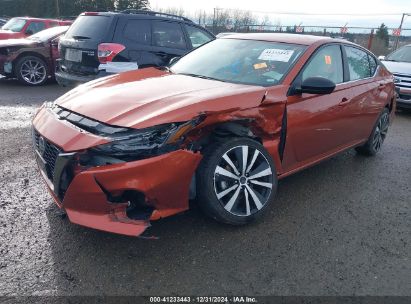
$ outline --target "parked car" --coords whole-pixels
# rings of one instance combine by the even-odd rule
[[[153,66],[165,66],[174,57],[182,56],[189,51],[215,38],[213,34],[184,17],[149,11],[142,11],[129,10],[119,13],[110,12],[98,13],[83,13],[76,20],[64,38],[60,42],[61,58],[56,76],[57,81],[64,86],[72,86],[92,80],[111,73],[117,73],[129,70]]]
[[[24,38],[30,36],[39,32],[45,29],[58,26],[67,26],[71,25],[71,21],[58,20],[52,19],[44,19],[28,17],[16,17],[11,19],[4,25],[2,27],[0,31],[0,40]]]
[[[5,23],[6,25],[7,20],[3,18],[0,18],[0,27],[4,25]]]
[[[398,90],[399,95],[397,99],[397,107],[399,108],[411,110],[411,45],[406,45],[393,52],[387,56],[380,56],[380,58],[389,71],[394,74],[394,78],[395,84]]]
[[[55,66],[55,62],[59,55],[58,50],[58,40],[62,34],[66,32],[69,26],[60,26],[44,30],[24,39],[11,39],[0,41],[0,74],[9,78],[16,78],[22,83],[26,85],[35,86],[43,85],[49,78],[54,77]]]
[[[100,79],[80,86],[53,102],[45,103],[33,120],[33,141],[40,170],[57,205],[66,211],[71,222],[88,227],[128,235],[139,235],[149,226],[149,222],[181,212],[189,208],[189,199],[195,199],[201,208],[213,218],[224,223],[239,225],[249,223],[266,211],[276,194],[278,180],[351,148],[355,148],[360,154],[373,155],[380,151],[395,111],[395,94],[393,76],[369,51],[351,42],[323,37],[288,34],[239,34],[217,39],[187,54],[169,68],[150,68],[127,72]]]

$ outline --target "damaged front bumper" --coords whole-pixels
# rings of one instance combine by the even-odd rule
[[[33,121],[33,138],[37,162],[41,173],[56,204],[66,211],[70,222],[99,230],[132,236],[137,236],[143,233],[150,225],[150,221],[173,215],[189,209],[189,189],[196,169],[202,157],[201,154],[182,149],[150,158],[135,161],[125,162],[88,168],[84,170],[76,170],[73,166],[76,162],[79,152],[66,152],[74,142],[57,134],[72,134],[73,139],[81,136],[82,142],[91,144],[96,142],[95,137],[89,134],[84,134],[59,120],[50,118],[50,113],[42,110]],[[48,128],[44,129],[44,121],[47,121]]]

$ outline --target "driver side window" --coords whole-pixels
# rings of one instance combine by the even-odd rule
[[[318,51],[315,54],[303,71],[302,74],[302,81],[308,78],[313,77],[323,77],[332,81],[336,84],[343,83],[343,66],[341,50],[339,45],[330,45],[322,48]]]
[[[32,21],[28,27],[27,26],[26,33],[31,35],[41,31],[45,29],[46,27],[45,23],[43,22]]]

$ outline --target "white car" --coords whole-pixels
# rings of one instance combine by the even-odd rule
[[[389,71],[394,74],[396,87],[399,89],[399,95],[397,99],[397,108],[410,109],[411,111],[411,44],[402,47],[397,50],[386,56],[380,56],[379,58]]]

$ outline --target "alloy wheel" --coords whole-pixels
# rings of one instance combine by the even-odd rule
[[[245,145],[241,145],[233,148],[226,152],[221,158],[214,172],[214,189],[216,197],[226,210],[230,213],[237,216],[249,216],[261,210],[267,203],[270,197],[274,182],[272,169],[269,162],[263,154],[256,148]]]
[[[386,137],[388,131],[389,123],[389,117],[388,113],[384,113],[380,118],[376,127],[375,132],[373,138],[372,145],[375,150],[375,151],[379,151]]]
[[[46,68],[42,62],[38,60],[33,59],[29,59],[29,60],[24,61],[20,69],[20,74],[22,78],[26,82],[32,85],[36,85],[42,83],[45,79],[47,77],[47,73]]]

